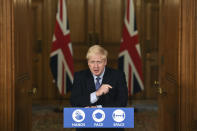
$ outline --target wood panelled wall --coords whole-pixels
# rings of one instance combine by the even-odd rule
[[[41,100],[45,102],[46,102],[58,99],[58,91],[54,84],[53,85],[53,80],[49,66],[49,56],[52,42],[52,38],[54,29],[56,10],[57,1],[55,0],[33,0],[32,3],[33,17],[34,27],[34,35],[33,33],[34,38],[34,42],[33,47],[34,45],[33,52],[33,85],[37,90],[37,94],[32,98],[35,100]]]
[[[85,56],[88,49],[92,44],[100,44],[104,46],[109,52],[108,64],[110,67],[117,68],[118,62],[118,57],[119,49],[121,41],[122,33],[122,29],[126,4],[126,0],[67,0],[67,6],[70,29],[72,46],[73,46],[74,58],[74,70],[77,71],[88,68]],[[33,86],[37,88],[37,95],[33,97],[35,101],[36,100],[43,100],[47,102],[60,99],[60,97],[57,88],[55,88],[49,66],[49,55],[51,47],[55,21],[55,17],[57,8],[57,0],[32,0],[32,9],[34,13],[34,36],[33,65]],[[157,97],[156,91],[153,86],[154,81],[158,79],[158,66],[157,62],[158,44],[158,13],[159,11],[158,0],[135,0],[136,11],[137,15],[137,20],[141,46],[143,63],[143,67],[145,80],[145,90],[135,96],[135,99],[156,99]]]
[[[31,115],[32,111],[32,52],[33,38],[32,27],[33,29],[32,23],[31,2],[30,0],[17,0],[13,2],[13,13],[14,17],[13,21],[14,30],[13,28],[14,52],[14,68],[15,88],[15,131],[24,131],[31,130],[32,122],[31,124],[32,119]]]
[[[159,60],[158,54],[159,40],[158,42],[159,34],[159,0],[136,0],[137,20],[138,28],[139,30],[140,42],[142,53],[143,72],[144,78],[144,86],[145,90],[141,93],[137,94],[134,99],[157,99],[157,91],[154,85],[154,81],[158,81],[158,68],[159,70],[158,63],[158,58]]]
[[[182,0],[182,12],[181,10],[182,18],[182,26],[181,24],[182,33],[180,34],[182,38],[181,42],[182,41],[180,53],[180,87],[181,91],[180,93],[181,95],[180,99],[181,103],[181,109],[180,120],[181,118],[180,129],[182,131],[196,131],[197,129],[197,101],[196,103],[197,97],[197,11],[196,9],[197,5],[197,1],[195,0],[189,0],[191,1],[186,0]]]
[[[13,22],[12,2],[11,0],[1,0],[0,3],[0,127],[2,131],[10,131],[14,129],[14,59],[12,59],[14,54],[13,53],[14,46],[12,38],[13,34],[12,30],[13,30],[12,22]]]
[[[158,112],[159,120],[159,131],[166,131],[164,130],[173,131],[178,131],[179,119],[180,110],[179,105],[180,107],[179,98],[179,65],[179,58],[180,42],[181,38],[180,35],[181,31],[180,29],[181,21],[180,22],[181,15],[180,14],[181,10],[181,2],[176,0],[161,0],[160,2],[159,27],[159,62],[158,60],[159,66],[159,94],[160,94],[158,98],[159,114]]]
[[[31,79],[32,73],[31,75],[32,70],[31,66],[32,56],[31,51],[32,49],[31,44],[32,39],[31,28],[32,27],[30,18],[31,14],[30,5],[30,1],[26,0],[20,1],[5,0],[0,2],[0,82],[0,94],[1,92],[0,99],[0,126],[1,130],[6,131],[31,131],[31,113],[32,104],[31,102],[32,98],[29,93],[32,87],[31,83],[32,77]]]

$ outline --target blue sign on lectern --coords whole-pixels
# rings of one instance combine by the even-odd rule
[[[64,128],[134,128],[134,108],[64,108]]]

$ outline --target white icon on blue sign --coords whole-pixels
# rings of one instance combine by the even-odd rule
[[[96,122],[102,122],[105,118],[105,114],[103,110],[99,109],[98,109],[94,111],[92,115],[93,120]]]
[[[83,110],[79,109],[75,110],[72,114],[72,117],[75,122],[82,122],[85,118],[85,114]]]
[[[114,120],[114,121],[119,122],[120,122],[124,121],[125,117],[125,112],[123,110],[119,109],[118,109],[114,111],[112,115],[112,116]]]

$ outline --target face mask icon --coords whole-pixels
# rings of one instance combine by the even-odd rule
[[[97,119],[101,119],[103,116],[104,115],[100,113],[96,113],[95,116]]]
[[[102,122],[105,118],[105,114],[103,110],[99,109],[95,110],[92,114],[92,117],[95,122]]]

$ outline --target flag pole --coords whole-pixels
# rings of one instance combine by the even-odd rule
[[[63,112],[63,106],[62,101],[63,99],[61,95],[60,94],[58,101],[59,101],[56,108],[53,110],[56,112]]]
[[[63,98],[61,94],[59,93],[58,88],[56,82],[55,83],[53,82],[55,87],[56,87],[58,94],[57,92],[58,96],[58,99],[57,106],[54,110],[54,112],[63,112],[63,108],[62,103]]]

